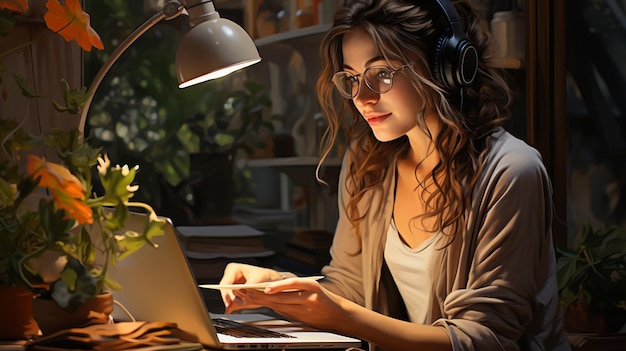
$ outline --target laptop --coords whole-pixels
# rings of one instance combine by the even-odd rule
[[[122,286],[123,290],[113,291],[114,300],[124,307],[115,306],[113,317],[116,321],[128,321],[128,312],[137,320],[175,322],[182,331],[193,334],[198,338],[193,340],[208,348],[221,349],[308,349],[361,347],[361,340],[311,328],[301,324],[280,319],[270,315],[238,313],[234,314],[213,314],[208,311],[199,288],[180,245],[176,230],[171,221],[165,217],[164,234],[153,239],[160,246],[156,249],[147,244],[140,250],[118,262],[116,267],[110,270],[110,276]],[[128,228],[140,231],[146,219],[144,214],[132,213],[127,223]],[[238,326],[230,326],[232,322],[245,323]],[[245,326],[244,331],[238,330],[241,325]],[[245,329],[251,329],[249,334]]]

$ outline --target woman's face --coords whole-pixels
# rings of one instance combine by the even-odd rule
[[[402,69],[393,74],[393,84],[391,90],[382,94],[372,91],[365,83],[362,76],[359,76],[360,84],[358,95],[353,98],[353,103],[368,124],[379,141],[384,142],[394,140],[406,134],[413,129],[417,129],[417,115],[423,108],[424,102],[416,92]],[[373,66],[390,66],[379,53],[369,35],[361,27],[344,34],[342,50],[344,62],[344,70],[353,74],[362,74],[366,68]],[[394,66],[388,68],[396,69],[408,63],[406,62],[392,62]]]

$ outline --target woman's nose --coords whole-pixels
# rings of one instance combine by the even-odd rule
[[[353,99],[355,104],[363,106],[370,104],[376,103],[380,98],[380,94],[375,92],[368,87],[366,83],[362,81],[359,90],[357,94]]]

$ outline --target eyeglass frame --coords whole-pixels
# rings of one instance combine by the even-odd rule
[[[369,89],[373,92],[377,94],[384,94],[390,91],[393,87],[393,82],[394,74],[397,72],[415,64],[417,62],[413,61],[402,66],[396,69],[391,69],[390,67],[382,65],[378,65],[367,67],[362,73],[354,74],[350,72],[344,70],[334,73],[331,80],[336,89],[342,97],[351,100],[359,95],[361,86],[363,81]],[[377,68],[389,70],[390,78],[389,89],[382,91],[377,91],[373,89],[365,75],[368,70]],[[341,90],[337,87],[337,83],[335,81],[335,77],[339,74],[347,74],[353,77],[357,78],[358,84],[356,91],[352,96],[348,96],[343,94]],[[362,82],[359,78],[359,75],[363,77]]]

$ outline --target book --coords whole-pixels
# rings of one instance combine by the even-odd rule
[[[279,209],[257,208],[246,207],[237,209],[233,214],[233,218],[240,223],[251,225],[257,227],[266,227],[270,228],[278,226],[287,226],[292,227],[296,219],[294,211],[287,211]]]
[[[188,260],[191,269],[198,282],[216,282],[220,280],[227,264],[231,262],[238,262],[258,265],[271,260],[275,252],[266,248],[264,242],[265,233],[246,225],[236,224],[238,225],[194,226],[180,226],[176,228],[178,232],[182,248]]]
[[[176,228],[179,232],[179,234],[185,237],[210,238],[229,238],[252,237],[263,236],[263,232],[249,226],[240,224],[235,224],[233,225],[224,225],[202,226],[177,226]]]
[[[179,226],[177,228],[182,245],[185,251],[198,253],[211,254],[211,257],[229,257],[246,255],[250,255],[254,256],[266,251],[263,240],[264,233],[246,225],[222,225],[218,226]]]
[[[184,249],[185,254],[188,259],[203,260],[222,259],[220,258],[231,259],[258,258],[263,257],[267,257],[272,256],[275,252],[272,250],[268,250],[264,249],[253,252],[236,252],[232,253],[220,252],[207,252],[195,251]]]
[[[209,240],[201,238],[189,238],[186,240],[182,240],[186,249],[190,251],[210,253],[237,254],[241,254],[248,253],[253,254],[265,250],[263,240],[260,236],[253,238],[237,238],[236,240],[215,238]]]

